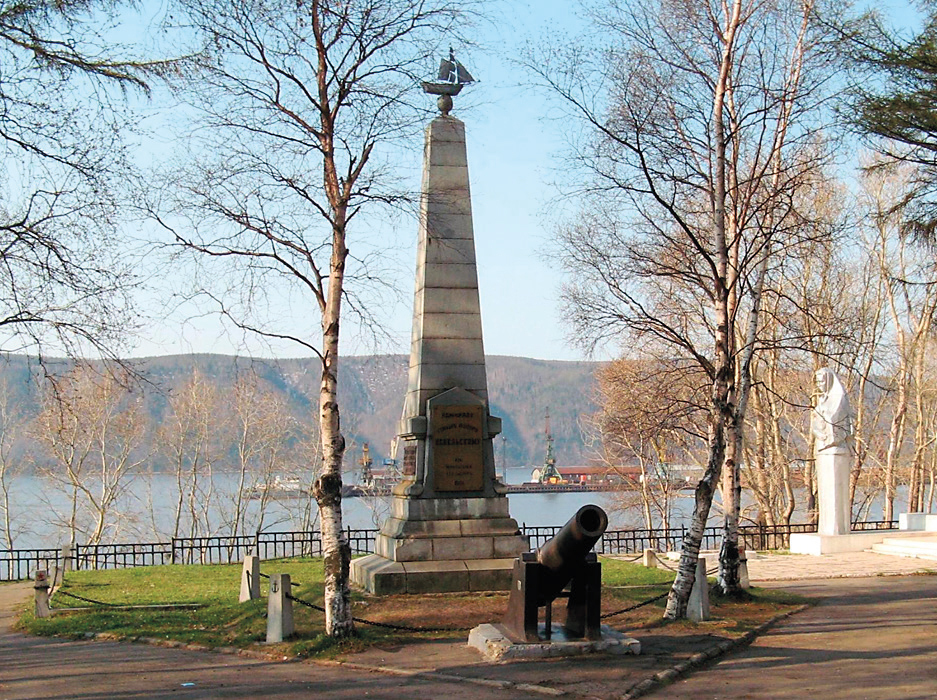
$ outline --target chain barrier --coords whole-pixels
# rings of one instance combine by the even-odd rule
[[[325,608],[295,597],[290,594],[286,594],[286,598],[290,600],[298,603],[302,605],[316,610],[324,613],[326,612]]]
[[[412,632],[457,632],[470,631],[471,627],[418,627],[373,621],[356,617],[352,617],[355,622],[371,626],[399,631]],[[651,604],[668,596],[670,591],[668,591],[659,595],[628,607],[601,615],[599,619],[606,619],[632,611]],[[60,589],[55,593],[94,605],[106,607],[123,607],[119,605],[88,598]],[[289,594],[286,594],[288,599],[303,606],[325,613],[325,608]],[[260,577],[270,579],[269,575],[260,572]],[[719,569],[717,567],[707,573],[707,577]],[[664,564],[665,568],[675,571],[676,570]],[[628,561],[635,561],[643,556],[643,554],[634,559]]]
[[[471,627],[419,627],[378,622],[356,617],[352,617],[354,621],[363,624],[397,631],[418,632],[455,632],[470,631]],[[669,595],[669,591],[662,594],[626,608],[601,615],[600,619],[605,619],[625,613],[645,606],[662,599]],[[95,605],[107,607],[122,607],[118,605],[92,599],[60,590],[59,594]],[[286,597],[292,601],[309,608],[325,613],[325,608],[288,594]]]
[[[262,578],[269,579],[271,575],[265,574],[262,572],[258,572],[260,577]],[[295,581],[291,581],[291,586],[294,587],[303,587],[300,583]]]
[[[426,627],[417,627],[372,621],[360,618],[355,617],[351,618],[356,622],[367,625],[399,631],[418,632],[463,632],[473,629],[469,627],[455,628],[450,627],[446,628],[440,627],[436,628]],[[324,613],[325,608],[287,594],[287,598],[299,604]]]
[[[632,563],[639,560],[643,558],[643,552],[635,557],[630,559],[623,559],[618,557],[614,557],[615,561],[620,561],[626,563]]]
[[[643,607],[667,597],[671,591],[668,591],[659,595],[636,604],[613,612],[602,614],[599,619],[605,619],[629,612]]]
[[[658,563],[666,569],[672,572],[678,572],[678,568],[675,568],[669,565],[661,559],[659,557]],[[706,573],[707,576],[711,576],[719,570],[719,566],[718,565],[712,569],[708,570]]]
[[[56,593],[57,595],[61,595],[96,605],[107,607],[122,607],[121,605],[109,603],[88,598],[59,589]]]
[[[379,622],[353,617],[354,621],[363,624],[397,631],[418,632],[462,632],[471,630],[471,627],[461,627],[457,628],[449,627],[418,627]],[[631,606],[601,615],[599,619],[607,619],[643,607],[667,597],[670,591],[661,594]],[[287,598],[301,605],[325,613],[325,608],[288,594]]]

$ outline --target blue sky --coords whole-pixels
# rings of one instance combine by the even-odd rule
[[[564,360],[588,359],[567,341],[567,327],[561,317],[559,297],[565,274],[548,257],[559,192],[554,184],[563,178],[562,157],[568,136],[561,123],[550,119],[550,106],[538,92],[522,85],[527,78],[514,62],[527,42],[547,41],[551,34],[575,34],[582,19],[575,0],[505,0],[495,4],[494,20],[478,26],[479,46],[457,51],[479,82],[459,96],[453,113],[466,123],[483,325],[487,353]],[[225,329],[215,316],[201,315],[196,307],[187,304],[163,319],[152,321],[131,354],[139,356],[189,352],[216,352],[288,357],[303,354],[294,345],[266,346]],[[384,303],[383,318],[390,338],[377,347],[359,338],[351,324],[343,325],[342,353],[408,352],[417,227],[414,220],[402,219],[394,223],[400,302]],[[418,188],[421,150],[417,145],[409,155],[412,160],[401,167]],[[284,304],[283,318],[295,318],[297,325],[312,320],[301,304]],[[908,15],[907,4],[896,0],[886,4],[887,14],[903,25]],[[165,289],[156,291],[148,301],[154,307],[164,305]],[[615,348],[606,348],[600,360],[614,353]]]
[[[563,273],[546,256],[553,224],[546,211],[556,199],[557,189],[551,185],[561,174],[558,167],[566,136],[547,116],[547,105],[532,89],[519,86],[526,80],[514,63],[526,41],[537,42],[549,32],[571,29],[577,21],[574,2],[553,1],[508,1],[495,4],[494,20],[478,26],[479,46],[456,50],[479,82],[462,93],[452,114],[466,123],[482,315],[487,353],[567,360],[584,359],[582,353],[568,344],[558,304]],[[189,352],[216,352],[288,357],[303,353],[294,345],[267,346],[224,327],[217,318],[188,303],[162,319],[157,309],[165,308],[166,286],[144,299],[153,316],[131,354],[141,356]],[[399,241],[398,280],[401,301],[385,307],[383,316],[390,338],[377,346],[357,335],[351,323],[343,326],[342,353],[409,352],[413,271],[415,265],[417,222],[404,218],[394,223],[393,241]],[[417,189],[422,152],[416,144],[404,169]],[[303,316],[303,304],[284,304],[284,316]],[[185,286],[185,279],[160,278],[178,289]],[[150,143],[143,146],[144,151],[170,145]],[[148,107],[159,115],[161,106],[157,100]]]

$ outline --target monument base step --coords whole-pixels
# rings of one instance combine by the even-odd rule
[[[487,591],[509,591],[513,581],[513,565],[516,558],[398,562],[373,554],[351,561],[351,580],[354,585],[370,593],[381,595]]]
[[[501,534],[447,537],[420,536],[400,537],[389,536],[383,531],[376,537],[374,553],[389,560],[401,562],[423,562],[430,561],[512,559],[529,550],[528,539],[518,533],[515,523],[513,532],[509,530]],[[446,521],[436,521],[444,525]]]
[[[795,554],[819,555],[865,551],[871,549],[876,544],[883,542],[886,537],[902,534],[899,530],[875,530],[877,531],[857,532],[840,535],[821,535],[817,533],[793,533],[790,537],[790,553]]]
[[[937,556],[937,534],[930,532],[919,532],[904,530],[876,530],[854,532],[844,535],[820,535],[816,533],[793,533],[790,539],[790,553],[795,554],[819,555],[866,551],[904,556],[916,556],[920,558],[931,558],[922,554]],[[898,553],[903,549],[908,550],[903,554]],[[892,544],[890,551],[884,548]]]
[[[899,537],[887,537],[882,543],[873,545],[872,550],[877,553],[913,558],[937,561],[937,534],[933,533],[922,534],[917,536],[912,535],[906,531]]]
[[[914,512],[912,513],[903,513],[899,514],[899,529],[910,531],[918,531],[937,532],[937,514],[922,512]]]

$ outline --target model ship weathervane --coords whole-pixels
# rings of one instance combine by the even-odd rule
[[[422,81],[422,87],[425,93],[439,95],[437,102],[438,107],[443,116],[448,115],[453,105],[452,96],[458,95],[463,86],[476,81],[460,62],[455,59],[453,50],[450,46],[449,57],[441,60],[436,82]]]

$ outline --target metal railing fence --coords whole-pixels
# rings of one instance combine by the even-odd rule
[[[263,559],[303,557],[317,557],[322,555],[321,532],[313,531],[271,532],[245,536],[221,536],[174,538],[167,542],[78,545],[70,550],[47,548],[0,550],[0,581],[28,580],[36,569],[63,565],[74,570],[108,569],[170,564],[216,564],[240,562],[246,554],[256,553]],[[688,527],[665,529],[632,529],[607,531],[595,546],[600,554],[637,554],[649,548],[660,552],[679,550],[688,532]],[[740,543],[752,550],[789,549],[791,533],[816,532],[816,525],[806,524],[784,525],[744,525],[739,527]],[[349,529],[345,531],[353,554],[367,554],[374,552],[374,541],[379,529]],[[531,549],[537,549],[557,533],[561,526],[522,526],[521,533],[528,536]],[[709,527],[704,531],[702,549],[717,549],[722,536],[722,527]],[[853,522],[853,530],[865,531],[897,528],[898,522],[892,521]]]

